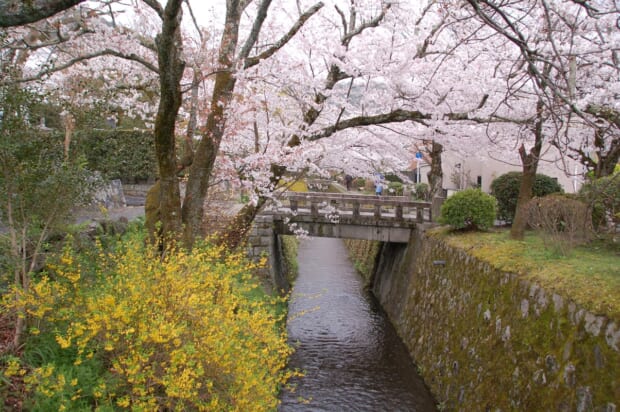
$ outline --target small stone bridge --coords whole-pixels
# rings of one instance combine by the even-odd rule
[[[418,224],[432,221],[433,213],[431,203],[414,201],[407,197],[397,196],[378,196],[342,193],[306,192],[285,192],[280,199],[281,204],[275,204],[264,213],[273,215],[273,226],[277,234],[295,234],[302,230],[311,236],[362,239],[404,243],[408,242],[411,232]]]
[[[311,192],[284,192],[281,196],[256,217],[249,238],[249,255],[255,257],[266,255],[269,259],[276,286],[282,283],[278,281],[280,269],[280,244],[279,235],[306,234],[310,236],[373,240],[394,243],[408,243],[412,232],[420,225],[426,226],[432,222],[434,217],[438,216],[442,198],[432,202],[412,201],[409,197],[399,196],[381,196],[341,193]]]

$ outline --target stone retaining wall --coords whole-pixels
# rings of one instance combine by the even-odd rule
[[[275,290],[282,294],[287,294],[291,286],[286,276],[288,270],[283,254],[281,239],[274,231],[273,224],[273,216],[269,215],[258,215],[254,220],[248,236],[247,256],[254,261],[259,261],[264,258],[267,258],[266,266],[262,268],[258,269],[258,273],[262,278],[264,287],[268,292],[272,292],[271,288],[275,288]]]
[[[439,239],[416,233],[408,246],[383,243],[375,269],[373,291],[388,314],[443,411],[616,411],[620,401],[620,321],[601,314],[590,313],[577,305],[568,297],[546,291],[514,274],[499,271],[460,250],[452,248]]]

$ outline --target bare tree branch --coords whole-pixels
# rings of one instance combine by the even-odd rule
[[[246,41],[239,54],[238,59],[242,60],[247,58],[252,48],[256,43],[263,24],[267,16],[267,13],[270,6],[272,0],[263,0],[260,5],[251,31]]]
[[[52,16],[60,12],[68,9],[86,0],[31,0],[27,1],[21,0],[0,0],[0,27],[12,27],[35,22]]]
[[[191,18],[195,28],[198,33],[201,42],[204,42],[203,34],[197,21],[189,0],[185,0],[185,3],[188,9]]]
[[[339,5],[334,5],[335,8],[341,19],[341,21],[343,28],[343,37],[347,35],[348,33],[348,28],[346,18],[343,11],[337,6]]]
[[[369,28],[377,27],[384,17],[387,11],[391,6],[391,3],[386,3],[383,7],[381,13],[369,21],[360,25],[354,29],[350,27],[349,31],[342,39],[342,44],[347,46],[353,38],[361,33],[365,30]],[[351,22],[353,22],[354,18],[352,15]]]
[[[164,14],[164,10],[161,4],[156,0],[143,0],[146,4],[154,10],[159,16],[159,17],[163,19]]]

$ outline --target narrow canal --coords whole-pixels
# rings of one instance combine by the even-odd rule
[[[306,372],[303,377],[293,379],[294,391],[282,390],[280,411],[436,411],[434,400],[420,377],[403,344],[373,296],[363,289],[363,282],[350,261],[342,239],[311,238],[301,241],[299,249],[299,276],[294,287],[290,303],[288,323],[289,338],[296,347],[290,366]]]

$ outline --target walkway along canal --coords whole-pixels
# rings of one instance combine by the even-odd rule
[[[420,377],[406,349],[387,318],[372,295],[363,289],[363,281],[353,268],[342,240],[331,238],[311,238],[302,240],[299,249],[299,276],[293,289],[289,309],[288,328],[290,341],[297,348],[290,361],[290,368],[297,368],[305,372],[304,377],[292,379],[293,390],[283,389],[279,411],[436,411],[435,401]]]

